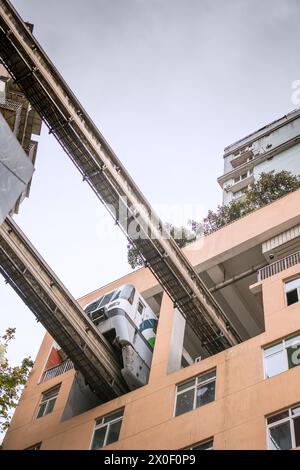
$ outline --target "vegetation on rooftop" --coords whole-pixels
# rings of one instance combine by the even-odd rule
[[[181,248],[194,241],[200,235],[208,235],[246,215],[273,202],[278,199],[300,188],[300,177],[284,170],[279,172],[262,173],[257,181],[255,181],[240,199],[231,201],[228,205],[219,205],[215,211],[209,210],[207,215],[201,222],[193,221],[189,221],[190,229],[185,227],[176,228],[171,224],[166,224],[176,243]],[[133,269],[144,266],[144,261],[138,250],[130,243],[127,245],[128,253],[128,262]],[[180,237],[176,234],[183,234]]]

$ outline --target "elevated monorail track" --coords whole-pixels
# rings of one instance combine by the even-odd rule
[[[106,206],[128,238],[140,252],[147,266],[184,316],[186,320],[201,341],[202,345],[210,355],[217,353],[240,342],[239,335],[225,314],[174,240],[168,237],[165,227],[113,151],[63,79],[55,67],[8,0],[0,0],[0,59],[49,128],[49,133],[53,134],[102,203]],[[133,221],[140,228],[141,238],[133,239],[128,228]],[[12,270],[9,274],[11,282],[17,284],[14,278],[16,271]],[[55,339],[56,334],[49,324],[45,326]],[[0,260],[1,270],[5,270],[5,257]],[[20,295],[28,302],[23,290],[18,287]],[[13,258],[13,247],[9,255]],[[34,311],[34,305],[29,307]],[[2,246],[3,236],[0,241]],[[31,271],[33,278],[35,274]]]
[[[121,375],[121,368],[112,348],[92,322],[87,317],[79,305],[18,227],[11,219],[7,218],[4,223],[0,225],[0,272],[21,298],[32,311],[36,317],[62,348],[75,365],[76,369],[80,370],[90,386],[103,401],[109,400],[126,392],[128,388]]]

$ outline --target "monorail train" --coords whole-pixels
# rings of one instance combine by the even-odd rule
[[[134,389],[147,383],[149,374],[158,321],[156,316],[147,303],[133,285],[126,284],[102,296],[85,306],[84,311],[104,336],[113,346],[116,350],[121,352],[123,365],[122,374],[130,389]]]

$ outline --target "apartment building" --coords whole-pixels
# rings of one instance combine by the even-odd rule
[[[300,110],[297,109],[240,140],[226,147],[224,151],[224,174],[217,179],[223,191],[223,205],[235,200],[241,198],[250,185],[259,178],[260,174],[264,172],[286,170],[296,175],[300,175],[300,161],[299,157],[300,147]]]
[[[205,353],[203,346],[148,269],[142,268],[78,300],[85,311],[99,312],[92,319],[97,325],[101,324],[103,312],[89,306],[125,285],[132,285],[159,319],[149,377],[146,384],[110,400],[100,401],[51,337],[46,334],[3,444],[3,449],[105,449],[109,450],[158,449],[216,449],[290,449],[300,447],[300,394],[299,390],[300,368],[300,296],[300,191],[296,191],[273,203],[252,213],[185,248],[184,252],[241,336],[241,343],[215,354]]]

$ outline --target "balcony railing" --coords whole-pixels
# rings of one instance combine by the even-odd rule
[[[265,279],[266,279],[294,266],[299,263],[300,263],[300,251],[297,252],[292,254],[267,266],[263,268],[258,271],[258,280],[259,282]]]
[[[68,359],[61,364],[45,371],[42,377],[41,382],[41,383],[47,381],[64,373],[74,368],[74,366],[71,360],[69,359]]]

